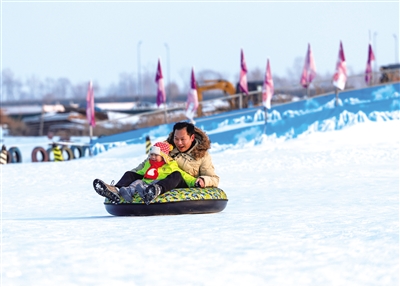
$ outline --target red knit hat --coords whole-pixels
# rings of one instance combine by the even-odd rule
[[[150,149],[149,154],[154,154],[161,155],[164,159],[164,161],[168,163],[170,160],[169,153],[171,149],[172,146],[166,142],[156,142]]]

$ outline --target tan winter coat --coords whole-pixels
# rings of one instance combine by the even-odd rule
[[[186,152],[182,153],[175,147],[173,140],[173,132],[171,132],[167,140],[174,148],[169,155],[177,162],[179,167],[183,170],[191,175],[196,178],[201,177],[204,181],[206,187],[218,187],[219,181],[219,176],[215,172],[215,171],[210,154],[209,155],[208,150],[211,146],[211,143],[207,135],[201,130],[195,127],[195,145],[190,149]],[[137,167],[131,170],[134,172],[136,172],[144,167],[144,162]]]
[[[192,148],[187,151],[183,153],[178,150],[175,146],[173,139],[174,137],[173,132],[171,132],[167,140],[174,148],[170,153],[170,156],[177,161],[179,167],[196,178],[201,177],[204,181],[206,187],[218,187],[219,181],[219,176],[215,174],[215,169],[213,165],[211,157],[207,150],[211,148],[211,143],[208,137],[202,130],[195,127],[195,144]]]

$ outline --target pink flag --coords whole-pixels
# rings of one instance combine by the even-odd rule
[[[90,80],[87,93],[86,104],[87,102],[86,110],[86,114],[88,122],[91,127],[94,127],[96,123],[95,122],[95,118],[94,99],[94,95],[92,83]]]
[[[158,61],[157,72],[156,76],[155,81],[157,84],[157,106],[159,107],[161,104],[166,102],[166,96],[164,87],[162,71],[161,67],[160,58]]]
[[[241,51],[241,68],[239,84],[240,91],[248,95],[247,75],[247,68],[244,56],[243,49]]]
[[[189,91],[187,96],[186,109],[186,115],[191,119],[193,118],[194,114],[197,110],[199,104],[198,101],[198,96],[196,86],[195,76],[194,72],[194,68],[192,68],[191,77],[191,87]]]
[[[264,82],[262,92],[262,97],[263,105],[268,109],[272,108],[271,107],[271,100],[274,93],[274,86],[271,72],[269,59],[267,60],[267,64]]]
[[[343,49],[342,42],[340,42],[340,48],[337,62],[336,67],[336,71],[333,78],[333,85],[338,88],[342,90],[344,89],[347,79],[347,69],[345,59],[344,51]]]
[[[368,85],[371,83],[372,79],[372,67],[371,62],[375,60],[375,57],[372,48],[371,44],[369,44],[368,53],[368,58],[365,73],[365,80]]]
[[[310,44],[308,44],[308,50],[306,56],[303,70],[300,83],[304,88],[308,88],[313,79],[315,78],[316,74],[316,68]]]

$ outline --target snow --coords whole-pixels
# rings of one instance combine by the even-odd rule
[[[371,121],[367,119],[333,131],[310,131],[287,141],[273,136],[265,136],[258,141],[232,145],[213,145],[211,151],[215,168],[221,179],[220,186],[227,194],[229,201],[226,209],[219,213],[191,215],[140,217],[117,217],[109,215],[104,208],[103,199],[92,188],[93,179],[100,178],[108,182],[119,179],[124,172],[134,167],[144,159],[145,144],[121,145],[95,156],[57,163],[51,162],[38,163],[26,162],[2,166],[2,239],[1,286],[45,286],[102,285],[106,286],[161,285],[399,285],[399,120],[387,120]],[[19,146],[23,155],[30,155],[33,146],[46,142],[45,138],[17,138],[5,137],[5,143],[12,142]]]
[[[21,150],[23,162],[1,166],[2,230],[1,286],[130,285],[399,285],[399,161],[400,117],[399,84],[392,84],[341,93],[336,106],[334,94],[274,107],[268,114],[265,126],[265,114],[261,108],[251,108],[196,119],[197,125],[206,131],[212,141],[211,153],[216,170],[221,179],[220,186],[227,194],[229,201],[225,211],[212,214],[140,217],[115,217],[106,212],[102,198],[92,188],[92,180],[99,177],[107,182],[119,179],[124,172],[136,166],[145,158],[145,137],[150,136],[152,142],[165,139],[171,129],[171,124],[95,139],[91,142],[93,155],[69,161],[36,163],[31,161],[31,151],[38,146],[48,148],[50,141],[45,137],[3,137],[7,147],[16,146]],[[75,145],[88,145],[88,137],[71,137]]]

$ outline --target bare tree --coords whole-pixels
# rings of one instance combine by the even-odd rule
[[[265,72],[261,71],[261,69],[257,67],[249,72],[248,73],[247,78],[248,76],[248,81],[263,81]]]
[[[180,92],[179,87],[175,82],[168,83],[170,84],[166,86],[166,91],[168,91],[170,92],[169,97],[170,99],[168,100],[167,98],[167,100],[172,102],[176,102],[179,96]]]
[[[213,70],[209,69],[205,70],[202,70],[197,73],[196,78],[197,81],[200,82],[207,80],[216,80],[223,79],[225,80],[222,74]],[[188,75],[188,81],[190,84],[190,72]]]
[[[71,98],[72,94],[71,88],[71,84],[68,78],[59,78],[54,84],[54,93],[58,99],[59,98],[62,99]]]
[[[281,88],[288,87],[292,84],[287,78],[278,76],[277,75],[273,75],[273,80],[275,89],[276,88]]]
[[[155,98],[157,86],[155,82],[156,70],[154,67],[150,67],[148,66],[144,69],[144,73],[142,75],[142,91],[143,95],[141,96],[147,96],[154,95]],[[165,83],[165,77],[164,75],[164,85]]]
[[[119,75],[119,82],[117,91],[117,95],[120,96],[131,96],[133,97],[135,93],[137,83],[133,73],[128,73],[124,72]]]
[[[2,95],[2,99],[4,99],[8,101],[13,101],[18,99],[19,98],[18,91],[18,87],[20,86],[20,82],[15,77],[13,73],[10,69],[4,69],[2,72],[2,89],[1,91]]]
[[[287,71],[288,80],[290,81],[292,85],[296,85],[299,83],[300,83],[301,76],[304,63],[304,57],[296,57],[293,63],[293,65],[291,69],[288,68]]]
[[[41,99],[43,94],[43,89],[44,87],[40,80],[37,76],[33,75],[26,80],[26,85],[29,91],[29,95],[31,99]]]
[[[72,86],[72,92],[75,99],[86,99],[86,95],[88,88],[88,84],[87,82],[85,83],[80,83]],[[96,96],[96,91],[94,88],[94,92]]]

